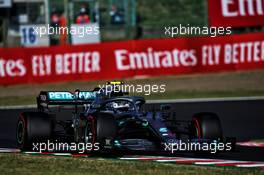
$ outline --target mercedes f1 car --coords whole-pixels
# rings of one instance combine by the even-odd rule
[[[179,142],[179,140],[186,139],[194,141],[210,141],[221,140],[223,137],[220,121],[216,114],[205,112],[195,114],[191,121],[183,121],[177,120],[177,116],[171,116],[170,107],[166,105],[161,106],[160,110],[150,111],[145,111],[144,107],[145,101],[144,97],[132,96],[128,96],[128,92],[116,91],[116,84],[111,82],[110,85],[103,88],[96,88],[92,91],[83,91],[77,90],[73,93],[67,92],[42,91],[37,98],[37,112],[30,111],[21,113],[17,125],[17,144],[23,150],[32,150],[32,144],[38,142],[55,141],[59,142],[90,143],[93,147],[98,146],[100,152],[110,152],[114,150],[141,151],[151,151],[164,150],[164,144]],[[106,87],[114,87],[115,91],[106,92]],[[63,117],[67,115],[72,117],[67,120]]]

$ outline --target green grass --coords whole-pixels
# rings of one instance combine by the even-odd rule
[[[252,142],[260,143],[264,143],[264,139],[259,139],[255,140],[252,140]]]
[[[224,97],[238,97],[257,96],[264,96],[264,89],[262,92],[261,90],[257,91],[248,91],[244,90],[238,91],[194,91],[196,90],[190,91],[182,91],[178,90],[180,91],[170,91],[166,93],[162,94],[154,94],[149,96],[145,96],[147,100],[148,98],[149,100],[162,99],[182,99],[201,98],[205,98]]]
[[[6,175],[12,174],[13,175],[58,175],[62,174],[65,175],[82,175],[86,174],[95,175],[138,175],[136,174],[145,175],[171,175],[169,174],[178,175],[211,175],[220,174],[231,175],[238,174],[243,175],[264,174],[263,170],[253,168],[249,169],[231,168],[222,168],[187,165],[166,164],[162,163],[150,162],[126,161],[108,159],[104,159],[80,158],[58,157],[24,155],[20,154],[0,154],[0,161],[1,159],[0,170],[1,174]]]
[[[166,85],[166,89],[165,93],[152,93],[148,96],[143,93],[137,94],[135,95],[143,96],[147,99],[151,100],[156,99],[173,99],[194,98],[229,97],[258,96],[264,96],[264,70],[256,70],[258,71],[238,72],[233,72],[209,74],[184,75],[180,76],[168,76],[143,79],[126,79],[122,80],[127,84],[132,85]],[[90,90],[96,86],[105,84],[105,81],[92,81],[86,82],[73,82],[33,85],[20,85],[3,87],[5,86],[0,86],[0,106],[11,105],[20,105],[35,104],[37,96],[41,90],[49,91],[69,91],[73,92],[75,89]]]
[[[4,97],[0,98],[0,106],[18,105],[27,105],[36,104],[36,97],[34,96],[25,96],[21,97],[11,96],[7,98]]]
[[[141,96],[144,95],[145,99],[149,100],[168,99],[184,99],[201,98],[205,98],[226,97],[237,97],[258,96],[264,96],[264,90],[246,91],[248,90],[232,91],[194,91],[196,90],[191,91],[185,90],[187,91],[180,90],[176,90],[174,91],[170,91],[163,94],[160,93],[148,95],[140,94],[130,94],[133,95],[137,95]],[[0,106],[24,105],[31,105],[36,103],[36,96],[18,96],[20,97],[14,96],[7,97],[9,98],[4,97],[0,98]]]
[[[19,97],[11,96],[7,98],[5,97],[0,98],[0,106],[4,106],[21,105],[28,105],[35,104],[36,102],[36,97],[34,96],[29,96]],[[148,98],[153,99],[158,99],[159,95],[155,96],[151,96]],[[164,100],[164,98],[166,97],[162,96]]]

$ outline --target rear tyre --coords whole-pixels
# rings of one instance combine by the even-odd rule
[[[221,140],[223,139],[223,135],[222,128],[220,120],[216,114],[212,113],[197,113],[199,114],[195,114],[192,120],[193,132],[194,137],[199,139],[218,140],[220,139]]]
[[[16,135],[16,139],[18,147],[22,150],[32,150],[33,148],[33,143],[44,142],[51,138],[52,130],[53,126],[51,116],[50,118],[48,114],[40,112],[24,112],[26,113],[21,113],[17,123]]]

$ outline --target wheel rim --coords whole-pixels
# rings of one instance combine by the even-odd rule
[[[85,144],[90,143],[94,144],[95,140],[95,136],[94,123],[92,118],[90,121],[89,119],[86,125],[85,130],[84,140]]]
[[[90,125],[88,121],[85,128],[85,133],[84,140],[85,144],[90,143],[91,138],[90,140],[90,133],[91,135],[90,129],[89,131]]]
[[[18,123],[17,128],[17,141],[21,146],[23,144],[25,135],[25,126],[23,121],[21,119]]]

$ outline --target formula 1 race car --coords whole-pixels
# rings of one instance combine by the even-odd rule
[[[167,111],[171,109],[166,105],[161,106],[160,110],[152,111],[144,111],[145,98],[136,96],[128,96],[128,93],[122,91],[116,88],[117,82],[110,82],[105,88],[96,88],[92,91],[83,91],[77,90],[73,93],[68,92],[42,91],[37,98],[37,112],[22,112],[18,120],[17,127],[17,144],[21,150],[32,150],[34,144],[50,141],[57,142],[90,144],[90,152],[96,151],[107,153],[114,151],[158,151],[163,151],[166,144],[178,142],[183,139],[194,141],[213,142],[223,139],[222,128],[219,119],[216,114],[207,112],[195,114],[191,121],[177,121],[177,116],[172,119],[171,115]],[[112,88],[111,92],[108,88]]]

